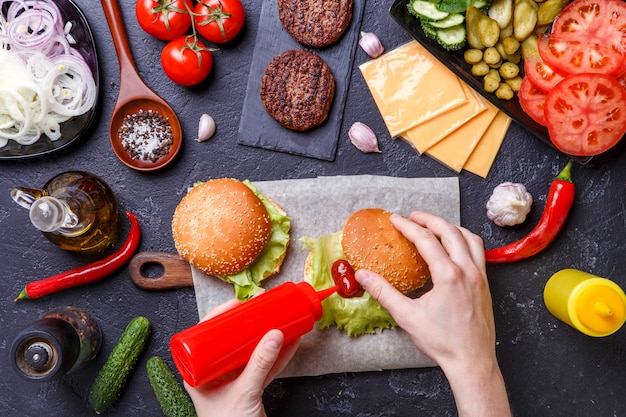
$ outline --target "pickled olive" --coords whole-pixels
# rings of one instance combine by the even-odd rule
[[[360,284],[356,280],[354,270],[350,264],[345,260],[337,260],[332,264],[331,273],[333,280],[338,287],[338,293],[341,297],[346,298],[360,297],[364,294],[364,290]]]

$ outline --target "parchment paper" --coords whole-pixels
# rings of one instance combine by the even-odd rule
[[[460,202],[458,178],[403,178],[362,175],[358,176],[340,176],[259,182],[253,182],[259,190],[282,206],[292,219],[291,243],[280,273],[264,281],[263,286],[268,289],[287,281],[302,282],[305,259],[308,253],[299,240],[303,236],[315,237],[340,231],[347,217],[359,208],[378,207],[407,216],[414,210],[424,211],[439,215],[454,224],[460,224]],[[311,332],[304,336],[298,352],[280,377],[321,375],[332,373],[366,371],[436,366],[431,359],[416,349],[405,332],[398,328],[385,330],[376,334],[357,337],[350,337],[336,329],[319,330],[316,326]],[[235,297],[232,286],[215,277],[209,276],[192,268],[199,318],[204,317],[213,307]]]

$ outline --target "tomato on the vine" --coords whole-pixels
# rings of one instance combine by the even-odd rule
[[[240,0],[201,0],[196,5],[194,9],[194,19],[197,32],[207,40],[216,43],[225,43],[231,41],[240,32],[243,27],[245,19],[245,10]]]
[[[171,80],[176,83],[185,86],[191,86],[199,83],[208,76],[212,68],[213,59],[211,50],[198,40],[194,35],[189,36],[182,36],[171,41],[164,47],[161,56],[161,63],[164,71]]]
[[[550,137],[555,146],[565,153],[576,156],[592,156],[604,152],[619,142],[626,132],[626,92],[614,77],[601,74],[580,74],[569,76],[557,84],[547,95],[544,106],[544,112]]]
[[[191,0],[137,0],[135,9],[138,22],[141,28],[150,35],[162,40],[172,40],[185,34],[191,26],[191,22],[190,11],[194,9]]]

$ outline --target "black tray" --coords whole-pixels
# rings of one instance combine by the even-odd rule
[[[390,9],[390,14],[397,22],[403,28],[426,49],[460,78],[486,99],[506,114],[515,122],[540,139],[554,148],[549,136],[547,128],[537,123],[524,112],[520,105],[517,94],[509,101],[499,99],[493,94],[486,93],[483,88],[482,79],[472,75],[470,66],[464,61],[463,50],[453,51],[447,51],[435,41],[427,37],[421,28],[419,20],[409,12],[407,5],[410,0],[395,0]],[[587,163],[592,157],[577,157],[569,155],[567,156],[581,163]]]

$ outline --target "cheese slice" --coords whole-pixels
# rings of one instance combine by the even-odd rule
[[[476,116],[488,108],[487,103],[472,89],[465,83],[460,81],[461,85],[465,92],[468,101],[464,104],[448,111],[436,117],[422,123],[402,133],[401,136],[412,144],[418,152],[423,153],[444,138]]]
[[[488,109],[476,116],[431,147],[425,153],[457,172],[460,172],[498,112],[495,106],[490,105]]]
[[[368,86],[391,136],[396,137],[407,130],[463,104],[468,100],[459,80],[448,68],[434,57],[417,41],[411,41],[377,58],[362,64],[359,68]]]
[[[462,168],[481,177],[486,178],[489,172],[511,123],[512,119],[504,113],[499,111],[476,147]]]

